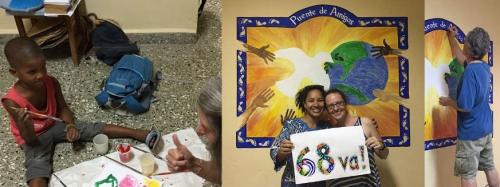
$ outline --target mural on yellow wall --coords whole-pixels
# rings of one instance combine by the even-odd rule
[[[358,17],[341,7],[330,5],[317,5],[302,9],[288,17],[237,17],[237,38],[247,50],[236,50],[236,85],[237,115],[241,121],[240,128],[236,133],[236,147],[241,148],[250,148],[269,147],[282,128],[283,116],[293,110],[298,116],[302,115],[294,104],[294,98],[297,91],[306,85],[315,84],[323,85],[325,89],[336,88],[344,91],[349,96],[350,112],[377,119],[381,133],[387,146],[410,146],[409,108],[405,107],[409,94],[409,60],[399,55],[396,49],[408,49],[407,17]]]
[[[429,150],[454,145],[456,141],[457,131],[457,112],[453,109],[439,105],[439,97],[444,96],[448,96],[456,99],[458,84],[464,69],[452,56],[450,45],[447,35],[447,31],[450,26],[457,27],[458,33],[455,34],[462,48],[465,35],[460,28],[453,23],[447,20],[439,18],[425,20],[425,25],[424,29],[425,33],[425,112],[424,130],[425,150]],[[492,42],[488,54],[484,59],[491,66],[493,65]],[[493,78],[490,82],[490,103],[493,103],[492,90]]]

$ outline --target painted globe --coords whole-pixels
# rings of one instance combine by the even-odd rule
[[[336,88],[342,91],[347,95],[349,104],[354,105],[364,105],[370,102],[376,98],[373,93],[373,90],[377,89],[384,90],[388,80],[388,70],[386,62],[383,56],[377,58],[372,55],[371,51],[373,46],[367,43],[360,41],[351,41],[342,44],[335,48],[330,54],[332,58],[333,62],[326,62],[324,67],[330,79],[330,88]]]

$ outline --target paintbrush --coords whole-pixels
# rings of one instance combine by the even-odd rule
[[[169,171],[171,172],[166,172],[158,173],[151,176],[153,176],[166,175],[176,173],[176,172]]]
[[[21,109],[25,109],[28,113],[33,115],[37,117],[50,119],[60,122],[65,122],[62,119],[49,115],[39,113],[27,110],[26,108],[22,108],[10,107],[10,108],[18,110]]]
[[[29,113],[33,115],[43,117],[41,118],[46,118],[54,120],[60,122],[64,122],[62,119],[52,116],[38,113],[30,111],[26,111]]]
[[[184,172],[188,172],[190,170],[184,170],[180,171],[173,171],[163,172],[151,175],[153,176],[166,175],[171,174]]]

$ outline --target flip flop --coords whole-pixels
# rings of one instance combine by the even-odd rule
[[[160,139],[161,139],[161,135],[160,131],[158,131],[156,127],[153,124],[153,126],[150,130],[146,138],[145,143],[147,145],[151,152],[153,152],[157,146]]]

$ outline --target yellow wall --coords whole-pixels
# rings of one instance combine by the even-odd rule
[[[482,27],[489,32],[490,37],[494,44],[494,50],[493,54],[494,60],[494,64],[492,71],[495,76],[494,97],[493,111],[499,111],[500,107],[499,103],[500,95],[500,84],[496,83],[500,74],[500,65],[498,64],[500,55],[500,25],[498,21],[500,14],[498,10],[500,6],[500,1],[490,0],[473,2],[466,0],[425,0],[425,18],[443,18],[452,21],[462,29],[466,33],[477,26]],[[426,187],[443,186],[458,186],[460,181],[458,177],[453,176],[455,146],[425,152],[425,181]],[[493,139],[493,143],[496,166],[500,166],[500,140],[498,137]],[[479,172],[477,176],[478,186],[485,186],[487,183],[483,172]],[[500,132],[498,126],[500,122],[498,117],[494,117],[494,134],[498,135]]]
[[[285,17],[301,9],[318,4],[330,4],[342,7],[361,17],[378,16],[398,16],[409,17],[409,49],[402,54],[410,59],[410,97],[409,106],[411,113],[411,147],[399,148],[391,148],[391,152],[387,161],[378,161],[378,165],[381,171],[383,186],[392,186],[419,187],[424,185],[424,181],[423,120],[424,109],[423,104],[424,100],[422,90],[424,89],[423,66],[424,55],[423,50],[423,35],[424,3],[411,0],[398,1],[382,0],[371,1],[355,0],[324,1],[316,0],[254,0],[250,1],[236,0],[223,0],[223,7],[223,67],[223,115],[223,186],[279,186],[282,172],[276,173],[273,169],[273,164],[269,156],[269,149],[235,149],[235,133],[239,127],[237,123],[235,107],[236,103],[236,83],[235,79],[236,71],[235,51],[242,48],[240,42],[236,40],[236,16],[246,16]]]
[[[134,0],[85,0],[87,11],[96,13],[99,17],[106,18],[110,18],[116,20],[127,33],[158,33],[171,32],[196,33],[197,25],[197,11],[199,0],[144,0],[140,1]],[[17,32],[12,16],[5,16],[4,10],[0,10],[0,34],[12,34]]]
[[[0,34],[2,34],[11,33],[9,34],[17,33],[17,30],[15,25],[14,18],[10,16],[7,16],[3,10],[4,9],[0,10]]]

